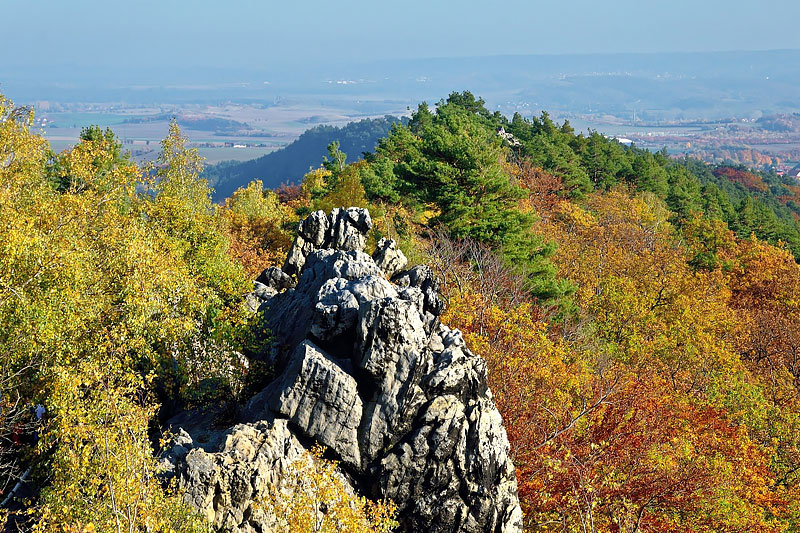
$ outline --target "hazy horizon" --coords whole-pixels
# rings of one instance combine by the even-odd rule
[[[475,0],[452,3],[415,0],[389,5],[346,0],[333,4],[314,0],[300,4],[239,0],[226,3],[197,1],[106,3],[93,0],[75,0],[70,2],[5,0],[2,12],[9,22],[0,37],[0,92],[19,105],[33,105],[49,139],[63,149],[76,141],[83,125],[113,126],[124,141],[156,142],[165,135],[168,114],[202,116],[206,130],[191,129],[192,141],[205,146],[209,160],[254,157],[281,146],[315,124],[340,125],[363,118],[405,114],[423,100],[433,104],[454,91],[468,90],[483,98],[491,109],[506,114],[535,115],[545,110],[557,117],[613,135],[660,134],[662,125],[759,117],[800,112],[800,39],[792,26],[800,14],[800,3],[771,0],[754,5],[743,0],[672,1],[668,6],[648,0],[600,4],[587,0],[551,5],[515,0],[489,8]],[[230,153],[226,143],[248,146]]]
[[[3,10],[9,23],[0,37],[0,64],[6,67],[79,67],[92,69],[119,66],[130,68],[244,68],[283,69],[303,64],[312,67],[329,64],[349,65],[389,60],[530,55],[551,55],[792,50],[800,48],[800,37],[795,32],[794,21],[800,18],[800,3],[783,0],[767,0],[757,4],[741,0],[711,0],[703,2],[675,0],[667,6],[650,0],[609,4],[583,0],[557,5],[538,5],[522,0],[511,0],[492,10],[475,1],[451,3],[411,0],[397,5],[371,4],[350,0],[335,4],[314,0],[296,4],[259,2],[251,0],[222,3],[212,1],[111,3],[92,0],[77,0],[72,2],[7,0]]]

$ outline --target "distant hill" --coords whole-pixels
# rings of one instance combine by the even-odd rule
[[[309,169],[320,165],[327,152],[327,147],[332,141],[340,142],[340,150],[347,154],[349,162],[361,158],[364,152],[372,152],[381,138],[386,136],[400,119],[388,115],[378,119],[367,119],[350,123],[343,127],[320,125],[306,131],[297,140],[280,150],[250,161],[240,162],[229,161],[210,166],[204,171],[203,175],[215,189],[214,200],[220,201],[228,197],[237,189],[255,179],[261,179],[267,188],[274,188],[285,182],[297,183]]]

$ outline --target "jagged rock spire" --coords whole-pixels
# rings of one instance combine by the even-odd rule
[[[321,442],[339,459],[355,490],[369,498],[390,498],[397,504],[402,531],[451,532],[521,532],[522,517],[506,433],[488,387],[486,363],[467,348],[460,332],[439,323],[443,307],[435,277],[429,268],[421,265],[402,272],[407,261],[393,241],[381,239],[373,258],[363,252],[372,223],[366,209],[350,208],[313,213],[302,222],[282,272],[275,268],[262,274],[258,308],[271,328],[274,342],[268,357],[278,377],[246,404],[239,424],[206,450],[185,445],[174,462],[187,500],[225,531],[270,531],[268,519],[251,504],[268,479],[277,482],[287,461],[278,460],[280,445],[292,456],[300,453],[301,442]],[[291,287],[289,274],[298,276],[296,286]]]

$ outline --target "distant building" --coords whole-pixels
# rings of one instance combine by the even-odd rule
[[[506,132],[502,126],[497,129],[498,136],[508,143],[511,147],[521,147],[521,142],[517,139],[516,139],[512,133]]]
[[[607,135],[603,135],[605,138],[617,141],[621,144],[628,146],[632,146],[633,142],[632,140],[624,137],[619,136]]]
[[[796,179],[800,179],[800,165],[797,165],[790,170],[786,172],[786,176],[788,176],[792,177]]]

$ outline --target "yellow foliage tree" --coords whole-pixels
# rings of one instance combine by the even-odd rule
[[[391,501],[374,502],[353,494],[339,470],[336,462],[323,459],[324,448],[316,445],[308,454],[292,463],[281,479],[278,487],[270,487],[260,506],[272,515],[276,522],[275,531],[287,533],[387,533],[399,526],[395,520],[396,508]]]
[[[363,160],[346,166],[337,174],[335,183],[324,182],[328,187],[323,195],[313,201],[312,204],[315,210],[321,210],[328,212],[332,209],[340,207],[369,207],[369,203],[366,197],[365,190],[361,182],[360,172],[360,168],[366,164]]]
[[[242,264],[250,278],[255,279],[268,266],[279,266],[285,257],[292,242],[292,234],[286,227],[298,219],[292,209],[280,202],[274,191],[264,191],[262,182],[257,180],[235,191],[231,197],[227,199],[221,213],[227,224],[231,242],[230,252],[233,258]]]
[[[27,429],[10,450],[0,441],[0,468],[15,462],[30,468],[32,480],[42,489],[39,501],[30,502],[29,516],[37,530],[156,531],[196,531],[203,528],[183,507],[179,498],[160,487],[148,427],[157,409],[156,391],[162,399],[176,399],[187,387],[211,378],[225,380],[237,334],[247,327],[238,297],[248,287],[244,272],[228,255],[228,242],[208,198],[208,188],[197,179],[199,161],[173,126],[156,169],[157,183],[120,153],[112,134],[87,134],[77,146],[49,160],[46,142],[30,131],[32,117],[0,97],[0,384],[0,436],[12,421],[6,402],[11,399],[26,411],[40,403],[46,410],[45,420],[36,427],[37,435]],[[148,186],[156,190],[154,196],[138,192]],[[174,381],[178,390],[165,386]]]
[[[674,387],[685,391],[704,390],[716,375],[734,375],[743,368],[734,349],[742,329],[727,307],[730,293],[719,272],[695,272],[688,263],[690,256],[674,239],[674,230],[667,220],[669,213],[657,197],[648,194],[632,197],[620,190],[603,195],[597,194],[589,196],[586,209],[564,202],[550,227],[559,245],[555,260],[559,268],[577,287],[575,300],[585,313],[593,318],[598,333],[609,343],[617,359],[638,368],[657,368]]]
[[[329,178],[332,176],[332,172],[324,167],[321,167],[316,169],[311,170],[303,177],[301,187],[301,192],[309,204],[313,197],[314,198],[324,193],[326,189]]]
[[[110,368],[93,361],[79,363],[77,373],[70,369],[61,369],[55,377],[50,405],[54,406],[52,418],[41,445],[43,449],[55,449],[49,467],[49,485],[43,493],[40,504],[31,511],[37,516],[34,531],[49,531],[73,528],[79,531],[84,528],[99,532],[142,531],[181,532],[201,532],[209,530],[207,524],[184,508],[180,497],[164,490],[147,432],[149,421],[156,413],[156,406],[148,402],[145,386],[137,376],[120,368]]]

